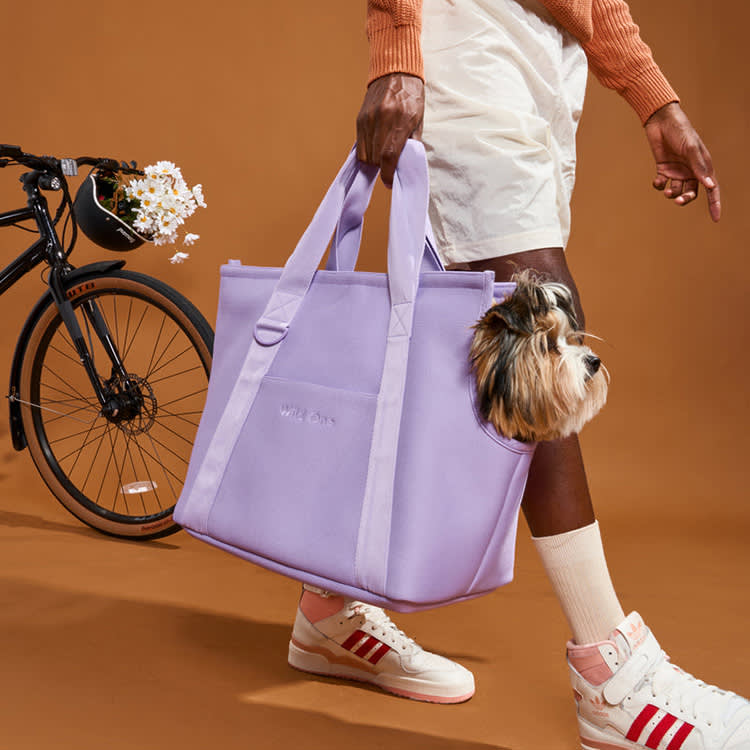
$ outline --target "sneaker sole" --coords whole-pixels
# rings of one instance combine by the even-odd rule
[[[434,691],[434,686],[414,678],[389,676],[385,674],[371,674],[348,665],[331,663],[321,654],[306,650],[289,641],[288,663],[291,667],[306,673],[370,684],[388,693],[418,701],[445,704],[455,704],[467,701],[474,695],[474,688],[459,695],[447,695]]]
[[[644,750],[645,746],[630,741],[622,737],[611,737],[609,733],[592,725],[579,716],[578,718],[579,728],[579,737],[581,744],[582,750]]]
[[[639,747],[634,745],[628,746],[595,740],[580,737],[582,750],[627,750],[631,747]]]

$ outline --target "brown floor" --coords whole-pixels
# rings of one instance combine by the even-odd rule
[[[577,747],[572,703],[563,662],[565,627],[524,530],[520,538],[516,582],[484,599],[428,613],[398,616],[396,620],[427,647],[457,659],[476,672],[478,693],[462,706],[433,706],[391,697],[365,687],[301,675],[285,665],[286,647],[297,596],[296,584],[217,551],[181,533],[155,543],[132,543],[106,538],[80,525],[48,495],[27,457],[4,445],[0,481],[0,748],[11,750],[113,750],[138,748],[274,748],[296,746],[311,748],[392,748],[573,750]],[[705,679],[750,695],[750,654],[746,646],[747,602],[744,576],[749,558],[744,532],[726,522],[710,526],[669,514],[628,521],[615,517],[603,520],[611,565],[624,605],[638,607],[676,663]]]

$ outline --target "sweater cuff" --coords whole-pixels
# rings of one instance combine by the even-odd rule
[[[424,80],[424,67],[421,46],[421,32],[419,26],[409,25],[403,25],[395,27],[388,26],[370,33],[370,48],[368,78],[368,85],[375,79],[391,73],[404,73],[416,76]]]
[[[679,102],[679,98],[657,66],[643,71],[637,78],[630,82],[620,93],[635,111],[643,124],[658,109],[671,102]]]

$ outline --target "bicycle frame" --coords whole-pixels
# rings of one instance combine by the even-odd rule
[[[24,275],[49,257],[47,242],[43,236],[13,261],[0,271],[0,296]],[[33,210],[29,208],[0,213],[0,227],[10,226],[22,221],[34,219],[35,215]]]
[[[67,259],[50,216],[47,200],[41,192],[38,183],[41,172],[33,171],[22,176],[23,188],[28,196],[28,204],[26,208],[0,213],[0,227],[15,225],[21,221],[34,220],[41,237],[17,258],[0,271],[0,296],[22,277],[45,260],[50,268],[48,283],[51,295],[69,334],[103,411],[111,408],[80,326],[65,289],[65,279],[73,270]],[[127,388],[131,382],[96,302],[86,301],[81,306],[86,320],[104,349],[111,364],[113,373],[117,373]],[[9,399],[16,400],[13,387]]]

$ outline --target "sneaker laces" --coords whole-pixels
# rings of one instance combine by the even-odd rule
[[[390,618],[385,611],[381,608],[358,601],[353,601],[350,605],[350,613],[347,618],[351,619],[357,616],[362,616],[375,627],[375,631],[382,630],[383,634],[389,636],[395,647],[403,651],[414,651],[420,648],[416,642],[402,631],[397,626]]]
[[[706,683],[670,663],[669,658],[665,652],[661,650],[661,655],[637,690],[649,683],[653,699],[665,695],[665,706],[669,707],[672,703],[685,715],[690,716],[697,722],[700,718],[709,726],[723,721],[725,725],[742,705],[741,699],[734,701],[735,694]]]

